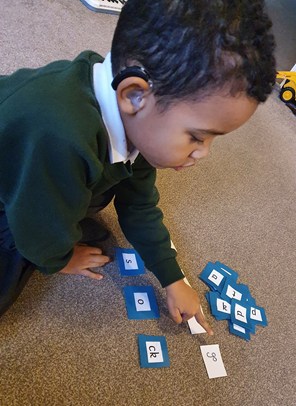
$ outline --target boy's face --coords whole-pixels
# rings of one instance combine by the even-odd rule
[[[177,170],[192,166],[200,159],[208,155],[212,142],[216,136],[226,134],[236,129],[246,122],[256,110],[258,103],[244,94],[235,97],[216,94],[202,101],[189,103],[181,102],[171,107],[161,114],[157,109],[154,97],[151,93],[139,99],[139,108],[133,104],[135,111],[131,114],[121,111],[122,118],[129,142],[137,148],[144,157],[153,167],[161,169],[170,168]]]

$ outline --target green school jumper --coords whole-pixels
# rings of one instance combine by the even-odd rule
[[[176,260],[176,252],[171,246],[169,233],[163,223],[163,214],[157,206],[159,196],[155,186],[156,170],[150,166],[140,154],[132,165],[128,162],[110,163],[108,151],[108,135],[102,119],[99,106],[93,90],[93,64],[103,62],[103,58],[94,52],[87,51],[82,53],[74,61],[58,61],[37,69],[22,69],[9,76],[0,76],[0,210],[4,211],[17,248],[23,257],[35,264],[40,271],[46,274],[52,274],[62,269],[70,260],[74,245],[81,239],[82,235],[79,223],[85,216],[92,197],[103,193],[113,187],[115,192],[114,202],[120,225],[127,239],[141,255],[147,268],[154,273],[164,287],[184,277]]]

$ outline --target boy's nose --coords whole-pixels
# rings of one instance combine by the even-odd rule
[[[208,156],[210,149],[210,145],[206,145],[208,146],[203,146],[203,147],[196,150],[192,152],[193,153],[189,156],[196,160],[204,158]]]
[[[207,157],[210,151],[212,143],[214,139],[214,136],[209,136],[204,142],[203,144],[199,146],[196,150],[192,152],[191,157],[196,160],[199,159],[201,159]]]

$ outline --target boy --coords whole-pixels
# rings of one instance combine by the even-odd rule
[[[158,195],[155,185],[156,168],[171,168],[177,171],[194,165],[196,161],[206,156],[215,137],[231,132],[246,122],[271,91],[275,76],[273,36],[269,33],[271,24],[263,9],[263,1],[183,0],[129,0],[122,10],[113,40],[111,53],[105,59],[90,51],[82,53],[73,61],[58,61],[37,70],[23,69],[10,76],[0,78],[0,227],[1,231],[0,282],[0,312],[4,312],[18,295],[35,267],[46,274],[58,272],[88,276],[100,280],[103,275],[92,273],[92,268],[105,265],[109,260],[99,248],[81,244],[81,226],[90,208],[98,210],[107,205],[113,198],[121,227],[126,237],[140,254],[149,270],[153,272],[166,290],[168,309],[173,319],[179,323],[194,316],[209,334],[213,333],[202,314],[197,293],[183,282],[184,277],[176,260],[176,252],[171,247],[169,234],[162,222],[162,213],[157,207]]]

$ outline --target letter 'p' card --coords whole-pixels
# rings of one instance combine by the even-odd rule
[[[127,313],[129,319],[156,319],[160,317],[159,309],[157,303],[155,294],[152,286],[127,286],[123,289],[126,305]]]
[[[119,266],[121,276],[133,276],[145,274],[145,269],[143,261],[140,256],[134,249],[130,249],[116,248],[116,256]]]
[[[154,368],[169,367],[170,365],[168,350],[166,339],[164,336],[154,336],[138,335],[138,341],[140,356],[140,364],[142,368]]]

